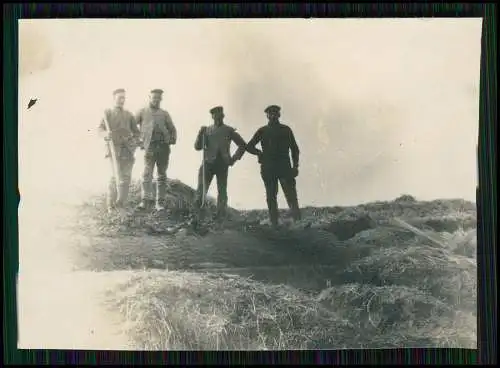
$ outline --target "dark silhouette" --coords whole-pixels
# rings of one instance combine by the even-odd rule
[[[199,214],[205,202],[205,198],[212,180],[216,175],[218,192],[217,203],[217,218],[222,220],[226,213],[228,197],[227,192],[228,169],[237,161],[240,160],[246,150],[246,143],[242,137],[236,132],[234,128],[225,124],[223,107],[217,106],[210,110],[214,122],[210,127],[202,126],[197,136],[194,147],[198,151],[203,150],[203,158],[201,167],[199,168],[198,183],[196,194],[195,206]],[[235,154],[231,157],[230,148],[232,141],[239,147]]]
[[[295,221],[300,220],[301,216],[298,202],[296,186],[296,177],[298,176],[299,158],[300,151],[291,128],[284,124],[280,123],[281,111],[281,107],[272,105],[264,109],[268,119],[268,124],[258,129],[250,141],[247,146],[247,152],[258,156],[261,167],[261,176],[265,186],[267,204],[269,212],[270,220],[273,226],[277,226],[279,213],[277,204],[278,182],[280,183],[293,217]],[[261,143],[262,151],[256,148],[257,143]],[[290,163],[290,152],[292,159],[292,166]]]
[[[37,101],[37,99],[30,99],[29,103],[28,104],[27,109],[29,109],[33,106],[34,106]]]

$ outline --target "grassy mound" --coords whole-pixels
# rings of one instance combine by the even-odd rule
[[[128,279],[117,289],[111,290],[108,296],[115,310],[120,310],[139,348],[152,349],[266,349],[421,347],[453,347],[474,348],[476,343],[476,214],[474,205],[461,200],[420,202],[408,196],[392,202],[377,202],[354,207],[303,208],[303,221],[296,225],[275,230],[260,224],[267,216],[266,211],[230,211],[225,227],[201,235],[185,229],[183,225],[192,215],[193,190],[179,182],[170,182],[170,208],[167,214],[127,212],[110,216],[105,210],[104,197],[82,206],[79,225],[92,240],[78,248],[79,267],[99,271],[127,270]],[[139,189],[135,185],[131,202],[139,203]]]

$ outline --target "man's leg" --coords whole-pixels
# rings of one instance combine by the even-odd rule
[[[292,177],[286,176],[279,179],[279,180],[287,202],[289,207],[291,211],[292,217],[295,221],[301,220],[301,215],[299,206],[298,201],[296,186],[296,179]]]
[[[225,219],[227,208],[228,196],[227,192],[228,174],[228,166],[222,163],[218,168],[217,166],[216,174],[218,194],[217,201],[217,218],[222,220]]]
[[[278,206],[277,202],[278,186],[278,179],[276,175],[271,170],[267,170],[261,169],[261,176],[265,186],[266,194],[266,200],[268,208],[270,220],[273,226],[278,226]]]
[[[205,169],[202,164],[199,169],[198,174],[198,182],[195,199],[194,207],[197,214],[196,213],[197,218],[202,216],[202,210],[203,200],[206,196],[208,192],[209,187],[213,179],[214,171],[212,165],[205,163]]]
[[[130,154],[122,158],[119,163],[121,172],[121,180],[119,186],[119,190],[117,204],[122,207],[126,207],[130,188],[133,166],[135,161],[134,157]]]
[[[164,210],[166,203],[166,198],[167,172],[169,162],[170,150],[169,145],[165,144],[158,148],[156,155],[157,171],[157,179],[156,202],[158,210]]]
[[[153,185],[152,181],[154,168],[156,163],[154,151],[150,149],[145,152],[144,159],[144,169],[142,177],[142,200],[139,206],[141,208],[149,208],[154,201],[153,194]]]
[[[116,179],[113,171],[111,171],[112,173],[109,179],[108,184],[107,196],[106,199],[108,211],[112,210],[116,207],[118,194],[116,182]],[[110,170],[113,170],[113,163],[111,157],[109,155],[108,159],[110,167]]]
[[[118,193],[117,192],[116,179],[112,175],[108,182],[107,201],[107,207],[109,211],[113,210],[116,206],[117,198]]]

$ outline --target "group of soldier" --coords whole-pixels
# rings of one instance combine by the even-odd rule
[[[204,152],[198,175],[198,183],[194,206],[198,214],[202,208],[209,187],[215,175],[217,181],[217,219],[224,219],[228,203],[227,185],[229,168],[242,158],[245,152],[256,155],[261,168],[261,175],[265,188],[270,221],[275,227],[278,223],[278,185],[280,184],[294,220],[300,220],[300,212],[297,195],[296,185],[299,163],[299,149],[293,133],[290,127],[280,122],[281,108],[275,104],[264,109],[269,123],[259,128],[247,144],[234,128],[224,123],[224,111],[222,106],[216,106],[210,110],[213,122],[208,126],[202,126],[197,135],[194,146],[195,150]],[[126,206],[131,182],[132,171],[135,160],[135,153],[138,148],[144,151],[144,170],[142,176],[141,201],[139,209],[146,210],[155,208],[160,211],[166,209],[167,173],[172,145],[177,144],[177,130],[168,112],[160,107],[163,94],[161,89],[151,90],[149,96],[149,104],[138,111],[135,116],[124,108],[126,93],[124,89],[113,90],[114,107],[106,110],[99,126],[99,132],[106,142],[107,151],[105,156],[110,159],[117,172],[113,173],[109,185],[107,200],[108,209],[112,211]],[[157,172],[156,185],[156,198],[154,198],[153,175],[155,167]],[[238,147],[235,153],[231,154],[232,142]],[[261,149],[256,148],[260,142]]]

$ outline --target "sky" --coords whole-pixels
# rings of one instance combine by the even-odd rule
[[[300,174],[296,182],[301,206],[351,205],[378,200],[389,200],[408,193],[419,199],[462,198],[474,201],[477,182],[476,148],[478,132],[481,19],[423,19],[151,20],[57,19],[20,21],[19,72],[19,180],[22,199],[76,202],[105,190],[111,167],[103,157],[104,145],[95,132],[105,108],[112,106],[112,90],[121,87],[127,90],[126,108],[133,112],[146,105],[149,89],[161,88],[165,91],[162,107],[170,113],[179,133],[178,143],[173,149],[167,175],[194,187],[202,155],[192,147],[199,126],[211,124],[209,109],[216,105],[224,105],[227,124],[233,126],[248,141],[259,127],[267,123],[263,108],[275,103],[282,107],[282,122],[292,127],[301,150]],[[238,208],[263,208],[267,205],[256,157],[248,154],[229,171],[229,205]],[[143,151],[137,151],[134,178],[141,178]],[[29,98],[38,98],[34,107],[26,109]],[[286,207],[285,197],[279,193],[280,206]],[[214,182],[209,194],[217,194]]]

